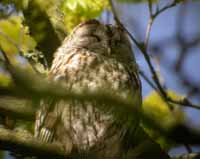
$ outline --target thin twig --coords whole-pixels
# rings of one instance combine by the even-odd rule
[[[153,16],[153,11],[152,0],[148,0],[148,5],[150,16]]]
[[[153,13],[152,0],[148,0],[149,15],[149,19],[146,31],[144,46],[144,47],[147,51],[148,45],[148,44],[150,36],[151,29],[155,19],[156,19],[157,15],[158,16],[163,12],[170,8],[174,7],[177,3],[175,0],[170,4],[160,9],[158,7],[155,13]]]
[[[147,50],[150,36],[151,28],[153,24],[154,20],[154,18],[152,18],[151,15],[147,26],[145,37],[144,46],[145,50]]]
[[[189,106],[195,108],[200,109],[200,104],[194,104],[190,102],[189,101],[187,98],[182,99],[184,100],[179,100],[173,99],[167,95],[166,91],[161,84],[155,70],[145,47],[139,43],[136,39],[124,26],[120,21],[116,13],[116,11],[112,2],[112,0],[109,0],[111,8],[111,10],[113,14],[115,20],[117,24],[119,24],[124,30],[142,53],[148,65],[152,75],[152,77],[158,89],[156,89],[156,91],[159,90],[159,93],[164,100],[171,103],[185,106]],[[174,0],[171,4],[166,6],[159,10],[159,9],[157,10],[155,14],[153,14],[153,18],[157,17],[159,15],[163,12],[170,8],[174,7],[174,6],[178,3]],[[153,23],[150,26],[149,33],[151,29],[151,27]],[[149,34],[148,32],[147,34]],[[149,37],[148,35],[147,37]]]
[[[158,91],[156,86],[155,86],[153,82],[151,82],[151,80],[146,76],[142,70],[139,70],[139,73],[142,78],[150,85],[153,89]]]
[[[148,4],[149,14],[149,19],[146,31],[144,44],[144,48],[147,50],[149,40],[150,36],[151,28],[153,24],[154,20],[153,16],[152,1],[153,0],[148,0]]]
[[[111,9],[111,10],[113,14],[114,19],[117,24],[117,25],[121,26],[121,24],[120,20],[117,15],[117,12],[116,11],[112,0],[109,0],[110,5]]]
[[[167,5],[162,8],[157,10],[155,14],[152,16],[155,18],[162,13],[168,9],[169,9],[177,5],[178,2],[175,0],[171,3],[172,4]]]
[[[166,96],[166,92],[163,89],[156,74],[156,73],[155,69],[154,69],[149,56],[143,46],[143,45],[140,44],[136,39],[124,26],[120,21],[118,17],[117,16],[114,6],[112,2],[112,0],[109,0],[111,7],[111,9],[113,13],[114,18],[116,21],[117,24],[118,22],[123,29],[124,29],[131,39],[136,45],[142,53],[144,55],[146,62],[147,62],[151,72],[153,76],[152,78],[155,80],[156,84],[160,91],[163,96]]]

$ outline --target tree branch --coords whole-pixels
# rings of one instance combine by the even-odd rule
[[[55,158],[64,158],[64,156],[66,156],[62,148],[62,147],[57,144],[51,144],[43,143],[36,139],[32,137],[32,135],[24,131],[20,131],[16,132],[1,128],[0,129],[0,149],[9,150],[9,151],[19,153],[26,156],[34,156]]]
[[[16,98],[12,97],[0,96],[0,114],[3,115],[10,116],[17,119],[23,119],[31,121],[34,121],[35,119],[35,112],[36,110],[32,107],[30,106],[30,102],[28,106],[27,102],[29,101],[25,100],[20,100]]]
[[[180,144],[184,143],[189,144],[196,145],[200,143],[200,132],[192,129],[182,124],[176,123],[178,121],[175,117],[171,120],[175,121],[175,123],[171,123],[168,127],[163,127],[159,122],[159,118],[158,120],[152,119],[152,117],[146,114],[133,105],[135,99],[130,98],[124,99],[119,97],[115,95],[115,92],[110,92],[110,93],[103,91],[94,92],[82,91],[85,93],[79,93],[68,91],[57,84],[48,82],[37,77],[28,73],[22,72],[25,70],[20,70],[16,67],[10,67],[13,69],[11,70],[13,77],[19,86],[20,85],[26,93],[26,97],[32,98],[35,97],[52,97],[65,100],[70,100],[75,99],[81,101],[92,101],[94,100],[99,103],[103,103],[104,104],[94,105],[105,111],[113,113],[114,117],[125,126],[130,126],[124,124],[128,124],[130,120],[135,119],[135,115],[141,116],[147,124],[170,139]],[[59,156],[63,156],[62,150],[60,148],[46,145],[37,141],[35,141],[31,138],[26,136],[20,132],[19,134],[22,134],[21,138],[17,136],[16,132],[0,129],[0,148],[8,150],[15,150],[19,153],[20,152],[27,154],[34,154],[42,156],[50,155],[49,151],[53,151],[51,155]],[[17,96],[23,96],[25,93],[20,92]],[[123,115],[126,114],[126,116]]]
[[[24,156],[36,156],[42,158],[56,158],[58,159],[63,158],[61,159],[68,158],[73,158],[73,154],[65,154],[65,153],[61,145],[57,144],[58,143],[49,144],[41,142],[32,137],[32,135],[24,131],[20,131],[16,132],[1,128],[0,129],[0,149],[7,150],[18,153],[22,154]],[[194,158],[200,155],[198,154],[187,154],[188,157],[191,157],[188,159],[196,159]],[[191,141],[195,142],[196,143],[200,140],[200,136],[198,136],[198,138],[193,137]],[[185,157],[186,155],[183,155],[179,156],[173,158],[175,159],[181,159]],[[173,130],[178,130],[179,132],[183,130],[185,130],[185,128],[181,128],[180,130],[177,126],[177,128]],[[173,134],[176,136],[177,135],[183,136],[182,134]],[[170,132],[173,133],[175,132]]]
[[[33,74],[25,73],[24,70],[20,70],[20,69],[16,67],[10,72],[14,72],[13,77],[18,82],[17,84],[21,86],[26,93],[26,96],[30,98],[37,97],[39,98],[52,97],[59,99],[67,100],[71,100],[73,99],[81,101],[92,101],[94,100],[99,103],[103,103],[104,104],[94,105],[101,109],[113,113],[116,118],[116,120],[121,122],[125,124],[127,121],[127,119],[131,120],[136,118],[132,115],[138,115],[144,118],[145,121],[150,125],[156,129],[179,143],[198,144],[200,143],[200,131],[195,131],[191,129],[184,125],[177,123],[176,117],[171,121],[176,121],[170,124],[168,128],[164,128],[160,125],[159,120],[152,119],[152,117],[139,110],[134,104],[136,99],[131,98],[133,97],[128,97],[125,99],[119,96],[114,92],[108,92],[104,90],[99,90],[98,92],[94,91],[83,90],[84,93],[78,92],[80,93],[68,91],[60,85],[56,83],[52,82],[48,82],[45,80]],[[20,93],[19,96],[23,96],[24,93]],[[126,116],[123,115],[126,114]]]

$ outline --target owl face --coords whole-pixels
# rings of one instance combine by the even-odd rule
[[[123,29],[117,26],[109,25],[107,25],[107,29],[110,30],[106,32],[109,32],[109,36],[108,34],[110,40],[109,43],[110,43],[109,46],[111,50],[111,56],[117,57],[119,61],[123,61],[125,62],[132,61],[134,58],[130,42],[126,34]]]
[[[110,25],[105,25],[96,20],[89,20],[89,21],[79,24],[72,32],[64,43],[69,46],[67,47],[70,48],[74,48],[72,47],[79,48],[84,48],[89,50],[95,53],[102,54],[102,55],[115,57],[121,59],[119,60],[128,59],[133,60],[132,57],[132,53],[131,46],[129,40],[123,30],[116,26]]]
[[[106,31],[106,26],[100,23],[99,21],[95,20],[90,20],[80,24],[76,27],[68,37],[64,43],[67,45],[67,48],[74,48],[72,47],[79,48],[84,48],[91,51],[95,53],[102,54],[106,54],[108,50],[109,46],[108,47],[109,41]]]

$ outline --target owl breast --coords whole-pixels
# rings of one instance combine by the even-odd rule
[[[117,59],[109,58],[94,53],[85,49],[73,49],[66,54],[57,54],[55,59],[54,59],[51,71],[48,77],[62,84],[68,90],[70,90],[84,94],[85,89],[86,90],[91,92],[94,91],[104,90],[113,92],[117,95],[123,98],[132,95],[136,96],[139,95],[137,92],[139,86],[133,83],[132,79],[137,78],[137,74],[133,74],[134,78],[131,78],[129,73],[124,65],[116,60]],[[57,135],[56,137],[58,141],[60,137],[60,132],[62,132],[66,135],[67,134],[75,147],[80,150],[87,150],[96,145],[100,146],[103,142],[121,131],[114,128],[113,129],[114,121],[113,116],[107,112],[97,108],[102,106],[95,101],[84,101],[82,102],[74,100],[68,101],[61,101],[57,102],[55,108],[56,116],[61,116],[61,124],[60,128],[57,128]],[[139,101],[136,105],[140,105]]]

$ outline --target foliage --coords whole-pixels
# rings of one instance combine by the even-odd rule
[[[31,6],[33,7],[35,11],[37,11],[39,15],[42,15],[44,19],[46,19],[45,21],[49,20],[51,24],[54,29],[54,30],[59,37],[60,40],[62,41],[65,37],[67,33],[66,26],[68,25],[63,23],[64,19],[63,14],[61,10],[61,4],[62,0],[50,0],[46,1],[40,0],[35,0],[34,2],[30,2],[29,4],[29,8]]]
[[[95,18],[99,16],[101,16],[100,15],[104,9],[107,9],[109,5],[107,0],[100,0],[96,1],[90,0],[66,0],[61,3],[61,10],[63,11],[64,15],[64,21],[66,25],[67,23],[67,30],[69,31],[76,25],[82,21],[89,19]]]
[[[11,54],[15,54],[20,52],[18,51],[24,52],[22,53],[26,54],[31,50],[32,50],[36,47],[36,43],[33,38],[29,35],[29,32],[28,27],[24,26],[22,17],[18,16],[10,16],[10,17],[6,19],[2,19],[0,22],[0,45],[4,51],[10,55]]]
[[[183,122],[185,118],[184,113],[180,108],[180,106],[174,104],[168,105],[160,96],[157,92],[153,91],[144,99],[143,104],[143,109],[144,113],[150,116],[156,121],[163,127],[167,129],[168,128],[174,124],[176,124],[173,122]],[[142,125],[143,127],[146,132],[166,150],[167,150],[176,144],[163,136],[159,133],[153,128],[150,125],[146,124],[143,120]],[[179,95],[178,95],[174,92],[169,90],[168,93],[168,95],[174,99],[182,99],[183,97]]]

